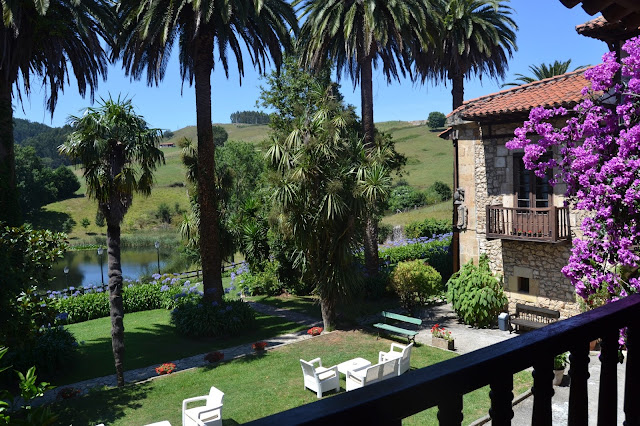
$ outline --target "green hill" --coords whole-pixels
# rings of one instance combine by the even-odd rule
[[[148,198],[134,196],[133,204],[126,216],[122,228],[122,234],[141,234],[175,233],[183,215],[178,212],[189,209],[187,190],[184,186],[184,170],[180,161],[180,147],[163,148],[166,164],[156,171],[156,184]],[[408,122],[395,121],[378,123],[378,128],[391,134],[396,142],[396,149],[409,159],[402,175],[411,185],[421,190],[425,189],[438,179],[452,186],[452,161],[453,150],[450,143],[437,137],[438,131],[433,131],[425,125],[415,125]],[[80,168],[73,171],[78,175],[82,185],[77,193],[77,197],[47,205],[35,224],[59,230],[61,225],[69,216],[76,224],[70,234],[72,245],[80,240],[89,240],[93,234],[104,234],[106,227],[99,228],[94,224],[97,205],[85,196],[85,187]],[[269,138],[269,129],[267,125],[225,124],[222,125],[229,134],[229,140],[242,141],[258,144]],[[163,142],[178,142],[183,136],[197,141],[195,126],[190,126],[173,132],[175,136]],[[163,223],[155,215],[162,203],[166,204],[172,212],[172,224]],[[80,224],[85,216],[92,222],[86,230]],[[384,219],[388,223],[395,223],[394,216]],[[406,221],[399,218],[399,223]]]

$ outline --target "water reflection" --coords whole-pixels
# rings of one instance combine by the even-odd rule
[[[84,250],[82,251],[71,251],[66,253],[64,258],[59,261],[53,266],[52,275],[54,279],[48,288],[54,290],[60,290],[69,286],[75,287],[92,285],[101,283],[100,257],[96,250]],[[157,272],[157,253],[154,247],[150,249],[121,249],[121,262],[123,277],[133,280],[137,279],[142,275],[149,275]],[[171,272],[163,269],[173,254],[169,251],[165,252],[160,248],[160,266],[161,272]],[[103,255],[103,276],[105,284],[108,283],[108,268],[107,251],[105,247]],[[63,273],[66,266],[68,270],[68,274]]]

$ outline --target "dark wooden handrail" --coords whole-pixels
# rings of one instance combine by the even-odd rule
[[[554,242],[567,241],[570,237],[569,214],[569,208],[552,206],[547,208],[525,208],[505,207],[501,205],[486,205],[486,232],[487,238],[494,238],[520,240],[548,242]]]
[[[616,393],[617,333],[620,328],[627,327],[627,357],[625,387],[625,403],[626,425],[640,425],[640,364],[640,293],[616,302],[491,346],[354,391],[338,395],[251,422],[255,425],[385,424],[400,425],[402,419],[432,407],[439,406],[438,418],[441,424],[460,424],[462,420],[462,395],[491,384],[491,413],[493,424],[509,424],[513,414],[511,405],[514,374],[529,367],[534,367],[534,403],[532,424],[551,424],[551,410],[553,357],[560,352],[571,351],[571,391],[569,403],[569,425],[587,424],[588,413],[587,390],[589,341],[603,337],[601,357],[602,366],[599,408],[599,424],[606,425],[619,424],[620,419],[615,419],[617,399]]]

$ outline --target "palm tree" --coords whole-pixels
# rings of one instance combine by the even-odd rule
[[[109,287],[112,334],[112,346],[115,362],[118,386],[124,386],[124,340],[121,257],[120,248],[120,225],[131,203],[134,191],[143,195],[150,195],[153,179],[153,172],[159,164],[164,163],[164,156],[158,146],[163,134],[160,129],[149,129],[143,117],[136,114],[131,101],[116,99],[101,100],[97,108],[88,108],[81,117],[70,116],[69,123],[76,129],[69,137],[67,142],[59,147],[60,152],[83,163],[88,196],[98,202],[98,207],[106,219],[107,227],[107,238]]]
[[[273,200],[278,224],[281,232],[292,239],[300,257],[299,263],[305,264],[306,279],[314,282],[314,290],[319,296],[325,329],[331,330],[335,327],[336,307],[339,300],[350,295],[358,282],[353,253],[356,249],[356,232],[357,220],[362,212],[363,203],[358,200],[356,172],[358,139],[357,130],[358,125],[354,112],[340,103],[334,94],[335,87],[316,84],[308,93],[308,103],[303,112],[298,110],[290,135],[276,135],[266,154],[269,165],[274,172]]]
[[[59,91],[63,91],[70,75],[75,74],[80,94],[84,97],[88,87],[92,100],[99,76],[107,76],[106,55],[100,44],[100,37],[109,41],[110,28],[113,24],[112,13],[104,0],[48,0],[16,0],[1,2],[3,15],[0,30],[0,114],[0,220],[16,226],[21,221],[16,188],[13,128],[13,93],[22,99],[22,94],[28,96],[31,91],[31,77],[35,75],[45,83],[49,94],[46,105],[53,114]],[[21,80],[21,87],[16,83]]]
[[[200,208],[200,248],[202,264],[204,293],[207,300],[221,300],[223,296],[221,273],[221,263],[218,201],[215,189],[215,150],[211,121],[211,74],[214,69],[214,48],[218,50],[218,57],[228,78],[228,54],[230,50],[236,58],[240,77],[245,73],[241,44],[248,48],[253,65],[262,73],[270,56],[278,68],[282,60],[281,46],[290,47],[289,29],[297,30],[297,21],[292,6],[283,0],[204,0],[200,1],[182,0],[122,0],[118,5],[118,13],[122,26],[117,45],[112,54],[114,58],[123,58],[125,71],[138,80],[146,70],[147,84],[159,84],[164,75],[169,56],[175,41],[178,45],[182,80],[195,85],[198,147],[198,193]]]
[[[416,69],[422,76],[423,81],[428,78],[444,81],[450,80],[452,84],[453,110],[462,105],[464,98],[464,79],[476,75],[481,77],[487,75],[492,78],[503,78],[508,65],[507,61],[517,49],[515,32],[518,27],[511,17],[512,9],[507,5],[508,1],[490,0],[451,0],[439,2],[440,18],[437,45],[437,49],[417,52]]]
[[[411,64],[410,52],[419,48],[423,50],[432,43],[436,20],[430,0],[405,0],[399,1],[377,0],[295,0],[294,5],[300,5],[301,15],[307,18],[301,29],[299,40],[301,65],[319,71],[328,62],[334,62],[337,67],[337,76],[339,81],[342,72],[347,71],[355,84],[360,83],[362,124],[365,148],[370,149],[374,147],[375,131],[373,109],[372,71],[381,61],[383,72],[389,82],[405,75]],[[365,227],[365,261],[368,274],[374,277],[378,271],[377,222],[374,211],[369,211]]]
[[[515,75],[519,78],[516,78],[516,82],[512,82],[503,84],[502,87],[517,86],[564,74],[568,72],[571,62],[571,58],[566,61],[559,61],[557,60],[549,64],[543,63],[539,65],[533,65],[529,66],[529,69],[533,75],[533,77],[517,73]],[[587,66],[579,66],[574,69],[574,71],[585,67]]]

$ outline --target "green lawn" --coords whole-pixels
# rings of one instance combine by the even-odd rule
[[[170,312],[166,310],[153,310],[126,314],[124,318],[125,334],[125,369],[129,370],[153,365],[242,344],[249,343],[275,336],[302,330],[302,327],[283,318],[257,314],[257,325],[255,329],[242,335],[223,339],[191,339],[178,335],[170,322]],[[64,377],[51,381],[56,385],[74,383],[82,380],[114,374],[115,370],[111,345],[110,318],[106,317],[67,326],[78,342],[82,342],[79,347],[79,355],[71,368],[66,371]]]
[[[233,425],[246,422],[317,400],[315,393],[304,389],[299,359],[310,359],[321,356],[325,367],[356,357],[363,357],[376,362],[379,351],[389,349],[391,341],[356,331],[340,331],[271,350],[262,356],[250,356],[226,362],[214,368],[207,367],[181,372],[137,385],[131,385],[121,389],[97,390],[82,398],[60,402],[53,406],[54,411],[60,413],[61,424],[94,424],[103,422],[110,425],[140,425],[167,419],[173,425],[181,425],[181,403],[184,398],[207,394],[212,385],[225,392],[223,418],[225,425]],[[426,346],[418,346],[412,351],[411,368],[420,368],[457,356],[453,353]],[[486,414],[490,405],[487,388],[474,392],[465,398],[465,425]],[[433,425],[437,424],[435,407],[408,419],[405,424]],[[531,374],[524,372],[517,375],[514,381],[514,394],[519,394],[532,385]],[[342,378],[342,390],[346,386]]]
[[[382,223],[389,224],[393,226],[398,225],[405,226],[411,222],[423,220],[427,218],[440,219],[446,219],[451,220],[452,218],[453,205],[451,200],[434,205],[419,208],[403,213],[391,214],[382,218]]]

